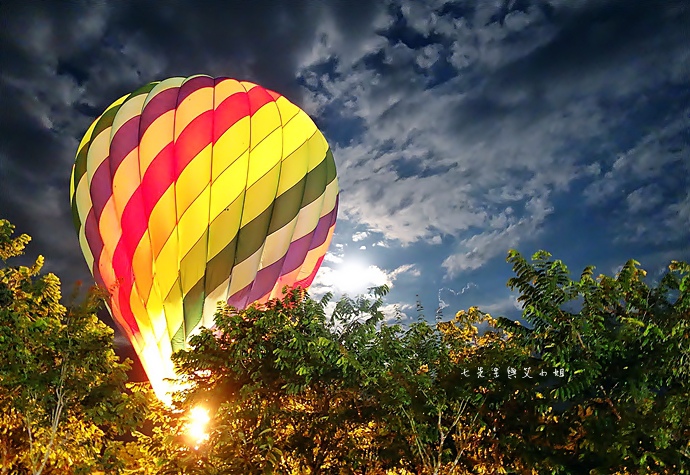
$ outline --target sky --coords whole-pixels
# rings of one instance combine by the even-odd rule
[[[563,260],[577,277],[585,265],[595,265],[600,273],[612,274],[633,257],[657,280],[671,259],[690,261],[690,3],[682,1],[529,0],[327,1],[66,1],[8,0],[0,2],[0,216],[33,237],[27,256],[45,255],[46,270],[59,274],[67,291],[76,280],[92,283],[71,219],[68,182],[78,143],[89,125],[112,101],[144,84],[174,76],[204,74],[248,80],[279,92],[308,112],[333,148],[341,190],[338,221],[333,242],[310,292],[317,297],[327,292],[357,294],[374,285],[390,285],[385,314],[415,320],[417,300],[430,320],[439,311],[448,319],[458,310],[474,305],[494,315],[520,316],[516,295],[505,286],[512,273],[504,258],[511,247],[529,255],[542,248]]]

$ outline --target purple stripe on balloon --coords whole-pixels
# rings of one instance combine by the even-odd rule
[[[308,251],[319,246],[324,243],[327,237],[331,222],[335,214],[337,214],[337,201],[336,205],[330,213],[320,218],[315,230],[311,233],[304,236],[291,244],[287,254],[283,272],[282,275],[287,274],[297,269],[302,263]]]
[[[197,90],[206,87],[214,87],[215,80],[209,76],[198,76],[191,79],[185,81],[181,86],[179,90],[179,94],[177,100],[178,105],[182,103],[187,97]]]
[[[110,161],[107,157],[98,167],[93,175],[89,184],[89,191],[91,196],[92,208],[95,213],[96,220],[100,221],[102,212],[108,200],[112,194],[112,178],[110,172]]]
[[[243,309],[247,307],[248,303],[248,299],[251,287],[251,285],[249,285],[229,297],[227,301],[228,305],[235,307],[239,309]]]
[[[286,257],[285,255],[279,259],[279,260],[268,266],[258,271],[254,281],[250,286],[251,290],[249,294],[249,303],[257,300],[272,290],[279,278]]]
[[[335,223],[337,216],[339,193],[336,197],[336,201],[333,210],[327,215],[320,220],[315,231],[312,236],[312,240],[309,247],[309,250],[316,249],[324,243],[328,237],[328,234],[331,228]],[[304,266],[303,257],[298,266],[300,269]],[[296,267],[288,271],[293,272],[298,269]],[[318,263],[319,267],[320,263]]]
[[[337,213],[337,198],[336,205],[330,213],[320,218],[314,231],[291,243],[285,255],[278,261],[258,271],[254,281],[228,298],[228,304],[240,308],[245,308],[248,304],[257,300],[271,291],[279,277],[292,272],[302,265],[308,252],[320,246],[326,241],[329,230],[335,220]]]
[[[177,98],[179,91],[179,87],[173,87],[159,93],[146,104],[141,114],[141,121],[139,129],[141,137],[151,124],[162,115],[169,111],[175,109],[177,102]],[[172,131],[170,135],[172,138]]]
[[[103,280],[100,274],[99,264],[100,258],[104,245],[99,231],[98,224],[93,207],[88,213],[84,229],[87,242],[94,260],[92,266],[92,273],[96,281],[99,285],[103,285]]]
[[[110,170],[111,176],[114,176],[117,170],[125,157],[137,147],[139,138],[138,134],[140,119],[140,115],[136,115],[124,123],[113,136],[110,145]]]

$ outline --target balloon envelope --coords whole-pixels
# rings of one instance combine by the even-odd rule
[[[211,327],[218,300],[240,308],[280,296],[283,286],[310,286],[333,236],[337,212],[338,190],[335,163],[327,142],[308,115],[281,95],[249,82],[203,76],[186,78],[176,77],[147,85],[115,101],[91,124],[78,148],[70,184],[72,212],[83,254],[97,283],[110,289],[109,310],[131,341],[157,394],[163,399],[168,388],[164,378],[174,378],[171,353],[184,347],[189,337],[202,326]]]

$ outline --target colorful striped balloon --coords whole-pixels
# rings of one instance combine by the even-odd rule
[[[138,354],[158,397],[164,398],[168,388],[163,378],[174,378],[171,353],[184,347],[189,337],[202,326],[211,327],[218,300],[240,308],[280,296],[283,286],[310,286],[333,236],[338,204],[338,186],[334,160],[326,140],[306,113],[282,96],[250,82],[204,76],[176,77],[147,85],[115,101],[91,124],[79,146],[70,183],[72,213],[83,253],[97,283],[111,290],[109,309],[115,321],[121,325]]]

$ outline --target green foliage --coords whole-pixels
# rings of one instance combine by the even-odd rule
[[[635,260],[628,261],[615,277],[601,275],[595,278],[592,267],[584,268],[579,280],[572,280],[565,265],[545,252],[536,253],[530,262],[512,250],[508,258],[516,275],[507,285],[519,291],[529,329],[505,319],[498,319],[499,327],[512,334],[511,344],[525,349],[527,358],[564,370],[565,378],[540,389],[547,396],[537,404],[529,397],[521,401],[521,405],[538,425],[538,433],[513,448],[524,453],[530,465],[546,473],[689,473],[690,461],[686,455],[690,433],[690,412],[687,408],[690,392],[689,327],[690,321],[688,283],[690,274],[688,264],[673,262],[668,272],[655,287],[645,281],[646,273]]]
[[[382,312],[387,287],[369,289],[368,294],[331,303],[331,294],[316,302],[300,289],[286,289],[283,298],[242,310],[219,305],[214,329],[204,329],[191,339],[189,349],[173,355],[185,389],[175,395],[172,408],[159,402],[146,384],[124,385],[128,363],[120,363],[112,350],[112,331],[94,318],[101,296],[92,291],[81,305],[62,306],[58,277],[40,274],[42,257],[33,266],[1,267],[0,272],[0,424],[0,473],[281,474],[413,473],[428,474],[689,474],[690,466],[690,265],[674,261],[660,281],[651,283],[637,261],[628,261],[615,276],[595,275],[593,267],[586,267],[574,281],[566,265],[542,250],[528,260],[514,250],[507,255],[515,275],[508,283],[523,307],[522,324],[469,307],[448,321],[427,322],[419,305],[419,318],[412,322],[388,319]],[[0,261],[21,255],[29,237],[12,237],[13,227],[0,219]],[[199,405],[210,413],[206,438],[192,438],[190,414]],[[500,369],[549,376],[512,378],[479,376]]]
[[[102,297],[93,290],[82,303],[66,307],[61,304],[60,280],[53,274],[40,275],[43,259],[40,255],[32,267],[21,266],[0,268],[0,341],[3,349],[0,358],[0,473],[64,474],[89,473],[103,463],[109,441],[140,422],[144,414],[137,399],[127,395],[123,388],[130,362],[120,363],[113,350],[113,331],[94,316]],[[24,235],[12,239],[13,226],[0,219],[0,257],[3,261],[21,255],[30,238]]]

